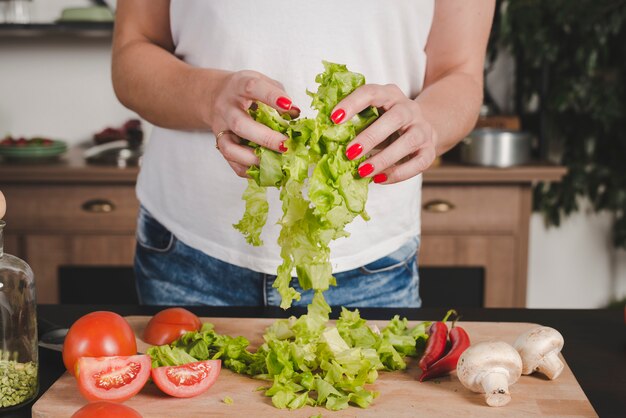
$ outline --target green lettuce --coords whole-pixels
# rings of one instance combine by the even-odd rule
[[[392,371],[406,368],[405,356],[417,356],[416,345],[419,340],[425,340],[428,323],[422,323],[410,328],[407,320],[394,317],[382,331],[368,325],[356,310],[343,309],[334,327],[328,326],[330,309],[319,291],[314,297],[305,315],[276,320],[265,332],[263,344],[254,352],[249,351],[249,342],[246,338],[221,335],[215,332],[211,324],[205,324],[200,331],[187,333],[169,345],[149,348],[148,353],[152,359],[153,367],[171,366],[209,359],[221,359],[225,367],[235,372],[267,380],[272,386],[261,388],[277,408],[296,409],[306,405],[321,406],[331,410],[340,410],[352,405],[364,408],[370,405],[378,394],[366,387],[376,380],[381,370]]]
[[[340,125],[335,125],[330,118],[331,111],[341,100],[365,83],[364,75],[349,71],[345,65],[324,62],[325,71],[315,78],[319,86],[317,92],[307,92],[312,99],[312,107],[318,111],[316,118],[291,120],[288,115],[281,115],[274,109],[262,103],[257,103],[249,112],[253,119],[285,135],[287,152],[281,154],[253,145],[261,163],[247,170],[251,180],[243,197],[246,202],[246,209],[241,221],[233,226],[244,234],[248,243],[261,246],[260,234],[267,217],[267,201],[260,188],[279,187],[283,214],[278,222],[281,227],[278,243],[281,248],[282,263],[277,270],[277,277],[274,284],[281,296],[281,307],[286,308],[291,306],[293,300],[300,300],[300,293],[290,286],[292,273],[295,269],[301,289],[322,292],[337,283],[332,275],[329,244],[332,240],[348,236],[345,228],[357,215],[369,220],[365,208],[370,178],[360,178],[355,172],[362,159],[351,161],[345,156],[346,145],[379,116],[376,108],[368,108]]]

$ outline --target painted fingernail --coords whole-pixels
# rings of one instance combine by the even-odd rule
[[[376,175],[373,178],[374,183],[384,183],[388,178],[386,174],[384,173],[380,173]]]
[[[367,163],[363,165],[358,169],[359,176],[363,178],[370,174],[374,171],[374,168],[372,164]]]
[[[292,105],[291,108],[291,110],[294,110],[299,113],[301,112],[300,108],[296,107],[298,106]]]
[[[281,142],[279,146],[279,151],[283,152],[283,153],[287,151],[288,149],[284,144],[284,142]]]
[[[349,160],[353,160],[361,154],[363,149],[361,145],[357,143],[358,144],[354,144],[347,149],[346,152],[346,156]]]
[[[277,106],[278,106],[283,109],[288,110],[290,110],[292,106],[292,101],[289,99],[285,97],[281,96],[276,101]]]
[[[346,113],[345,112],[343,109],[338,109],[333,112],[331,116],[331,120],[336,124],[340,123],[343,119],[344,118]]]

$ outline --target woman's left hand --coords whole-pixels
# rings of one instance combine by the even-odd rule
[[[372,124],[346,146],[346,155],[348,159],[353,160],[369,153],[378,145],[397,132],[401,135],[383,149],[360,164],[358,171],[361,177],[372,177],[375,183],[393,184],[411,178],[425,171],[435,161],[437,135],[430,123],[424,119],[420,105],[406,96],[397,85],[383,85],[367,84],[357,89],[336,106],[331,114],[331,118],[336,125],[349,120],[355,115],[369,106],[380,108],[385,112]]]

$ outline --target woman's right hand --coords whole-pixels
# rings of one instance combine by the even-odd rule
[[[287,151],[283,143],[287,138],[282,134],[271,129],[253,120],[248,113],[250,106],[256,101],[264,103],[283,113],[288,112],[293,117],[297,117],[300,111],[292,102],[280,83],[260,73],[253,71],[246,70],[226,74],[214,91],[210,107],[209,124],[212,130],[216,135],[223,131],[232,131],[233,133],[226,132],[217,139],[216,146],[236,174],[242,177],[247,177],[246,171],[252,165],[258,165],[259,161],[252,148],[241,143],[249,141],[278,152]]]

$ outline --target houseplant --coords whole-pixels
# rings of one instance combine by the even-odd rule
[[[613,241],[616,247],[626,248],[626,0],[510,0],[499,2],[498,41],[512,52],[516,59],[516,112],[522,116],[523,127],[540,135],[542,145],[541,156],[567,166],[568,172],[560,183],[538,184],[535,190],[534,199],[535,208],[544,214],[548,224],[559,225],[563,217],[578,210],[581,197],[589,199],[595,211],[610,211],[613,215]]]

